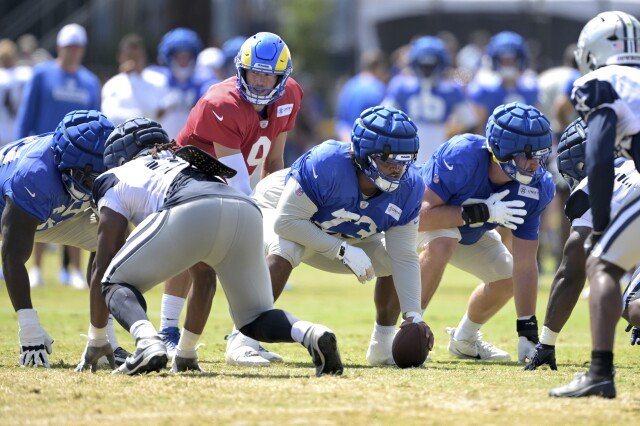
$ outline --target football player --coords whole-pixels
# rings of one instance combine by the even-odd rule
[[[291,167],[271,175],[257,185],[254,197],[262,209],[265,220],[265,247],[275,300],[279,297],[293,269],[302,262],[325,271],[344,274],[353,273],[362,284],[377,275],[374,299],[375,304],[383,303],[377,295],[393,293],[395,285],[399,301],[399,310],[406,321],[424,323],[420,309],[420,281],[418,257],[415,247],[421,199],[424,189],[424,183],[413,166],[419,147],[417,128],[405,113],[390,107],[376,106],[363,111],[354,124],[350,144],[333,140],[323,142],[300,157]],[[425,331],[430,350],[433,345],[433,335],[425,323]],[[391,324],[384,324],[377,318],[375,323],[394,328],[398,313]]]
[[[2,267],[10,299],[18,317],[21,366],[40,366],[49,367],[48,355],[52,352],[52,340],[41,324],[31,301],[29,280],[25,264],[31,255],[34,241],[63,244],[95,252],[97,224],[91,222],[90,195],[95,177],[104,170],[102,158],[105,141],[113,129],[111,122],[98,111],[78,110],[66,114],[53,133],[24,138],[4,147],[0,152],[0,178],[2,182],[0,204],[2,219]]]
[[[586,259],[583,246],[593,227],[589,204],[588,187],[585,167],[586,125],[579,117],[562,134],[558,148],[557,166],[559,171],[573,190],[565,206],[565,212],[572,224],[569,238],[564,248],[563,259],[552,283],[544,325],[535,354],[524,369],[533,370],[542,365],[549,365],[551,369],[556,370],[555,347],[557,336],[566,323],[580,295],[586,279],[585,263]],[[640,178],[633,161],[617,158],[615,164],[615,176],[613,193],[611,203],[612,216],[621,208],[626,201],[640,195]],[[629,284],[628,293],[633,293],[629,299],[635,296],[635,285]]]
[[[617,396],[614,381],[613,351],[615,327],[622,312],[620,286],[621,276],[639,264],[640,197],[629,200],[611,220],[611,205],[615,176],[615,154],[634,160],[637,168],[640,163],[640,29],[640,21],[625,12],[610,11],[601,13],[587,23],[580,34],[575,54],[577,64],[583,76],[575,81],[571,99],[576,110],[587,124],[586,167],[593,228],[585,243],[585,249],[589,255],[587,259],[587,272],[590,283],[590,307],[592,342],[591,362],[588,372],[577,375],[568,385],[550,390],[550,397],[581,397],[593,395],[609,398]]]
[[[262,247],[262,218],[259,207],[247,196],[227,185],[220,176],[230,176],[235,172],[196,147],[185,147],[172,154],[167,133],[155,122],[141,118],[127,121],[116,128],[107,141],[104,156],[104,163],[108,170],[97,179],[92,193],[99,213],[98,243],[92,280],[92,289],[102,284],[103,300],[98,292],[92,291],[92,306],[104,310],[104,303],[118,321],[136,340],[136,350],[115,373],[133,375],[162,369],[168,363],[166,347],[147,317],[143,293],[171,276],[188,269],[193,282],[193,290],[186,321],[173,361],[172,372],[199,370],[196,345],[208,317],[218,275],[230,307],[230,313],[237,327],[247,336],[266,342],[299,342],[308,349],[316,366],[316,374],[341,374],[343,370],[335,335],[325,326],[295,319],[290,313],[274,308],[268,270]],[[109,345],[95,346],[89,342],[77,370],[94,369],[98,357],[108,353]],[[126,239],[129,222],[137,226]],[[180,248],[166,257],[167,246]],[[105,322],[107,314],[103,313],[93,318]]]
[[[449,136],[473,129],[476,125],[474,115],[469,102],[465,99],[463,88],[457,83],[444,77],[451,64],[448,52],[444,44],[439,38],[428,36],[418,38],[412,43],[409,49],[409,64],[414,74],[399,74],[390,81],[387,93],[384,103],[391,105],[404,111],[414,120],[419,130],[420,148],[416,164],[422,164],[426,162],[440,144],[444,143]]]
[[[419,243],[422,286],[422,308],[426,309],[440,282],[445,268],[449,263],[476,276],[483,281],[471,295],[467,311],[457,327],[446,329],[450,335],[449,352],[456,357],[492,361],[505,361],[511,359],[508,353],[481,339],[480,329],[514,294],[517,316],[518,358],[521,363],[532,354],[538,341],[538,331],[535,313],[538,279],[536,256],[541,213],[554,196],[555,186],[549,173],[545,171],[544,164],[551,150],[551,131],[549,121],[534,107],[518,103],[512,103],[495,108],[486,125],[486,136],[467,134],[456,136],[441,146],[420,171],[426,185],[420,215],[420,232]],[[369,363],[382,363],[389,359],[393,335],[385,337],[373,335],[371,340]],[[502,242],[496,230],[497,225],[513,231],[513,256]],[[398,314],[393,308],[393,298],[388,296],[387,318]]]
[[[467,91],[477,117],[478,133],[482,132],[481,123],[485,123],[489,115],[497,106],[513,102],[519,102],[531,105],[536,105],[538,101],[538,87],[535,77],[525,72],[528,66],[529,60],[528,48],[523,38],[517,33],[505,31],[497,34],[492,37],[487,47],[487,54],[491,62],[491,72],[480,70],[468,87]]]
[[[238,172],[233,178],[229,179],[229,185],[249,195],[252,191],[252,183],[284,167],[283,153],[288,131],[294,127],[303,94],[301,87],[290,76],[292,69],[291,55],[288,47],[280,37],[273,33],[261,32],[246,39],[237,53],[235,61],[237,74],[210,88],[191,111],[186,124],[176,139],[179,146],[194,145],[213,155]],[[167,284],[162,305],[161,335],[171,351],[179,339],[178,321],[189,287],[188,275],[182,274]],[[269,361],[277,361],[282,359],[279,355],[265,350],[256,342],[246,338],[234,330],[228,338],[227,363],[243,365],[269,365]]]

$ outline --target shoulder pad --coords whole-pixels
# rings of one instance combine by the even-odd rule
[[[97,205],[99,201],[106,193],[110,189],[119,183],[118,177],[113,173],[108,172],[101,175],[95,180],[92,191],[93,202]]]
[[[601,106],[614,103],[619,97],[609,81],[594,79],[583,82],[580,86],[574,86],[571,96],[571,100],[576,110],[584,120],[588,116],[591,111]]]

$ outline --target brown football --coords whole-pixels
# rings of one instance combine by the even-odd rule
[[[428,347],[428,340],[426,336],[427,327],[425,323],[421,322],[419,323],[408,323],[399,329],[393,341],[392,348],[392,355],[396,365],[400,368],[420,367],[425,361],[429,352]]]

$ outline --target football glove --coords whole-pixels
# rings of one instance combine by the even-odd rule
[[[75,369],[76,372],[81,372],[89,370],[94,374],[97,370],[99,360],[102,356],[106,357],[110,367],[113,371],[116,367],[115,359],[112,347],[108,342],[101,340],[100,342],[88,341],[82,356],[81,360]]]
[[[535,348],[535,352],[528,363],[524,368],[524,370],[535,370],[539,367],[544,365],[548,365],[551,370],[557,370],[556,360],[555,355],[555,346],[538,343]]]
[[[483,202],[488,206],[489,215],[488,222],[497,224],[513,230],[517,229],[517,225],[524,223],[523,215],[524,217],[528,211],[521,208],[526,205],[523,200],[500,201],[510,193],[508,189],[498,193],[492,194],[488,199]]]
[[[639,345],[640,347],[640,328],[632,325],[633,324],[628,324],[625,330],[625,332],[630,332],[630,345],[634,346],[635,345]]]
[[[374,278],[375,274],[371,261],[365,252],[361,249],[350,245],[345,242],[343,242],[340,248],[337,258],[353,272],[361,283],[364,283]]]
[[[518,358],[519,362],[524,364],[527,360],[531,360],[535,354],[536,346],[539,342],[538,333],[538,326],[537,319],[534,314],[530,319],[524,320],[517,320],[517,330],[519,338],[518,343]]]
[[[19,330],[20,352],[19,362],[21,367],[35,367],[42,366],[46,368],[50,367],[47,355],[52,353],[52,345],[54,341],[42,327],[39,323],[24,326],[20,326]]]

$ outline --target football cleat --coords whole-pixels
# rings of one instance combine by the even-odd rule
[[[44,284],[41,272],[39,268],[31,268],[28,272],[29,282],[30,280],[30,286],[31,288],[35,288],[42,287]]]
[[[270,365],[270,361],[260,353],[260,347],[259,342],[244,335],[235,329],[231,334],[225,337],[227,344],[225,355],[225,359],[228,365],[255,367],[264,367]],[[282,359],[278,354],[273,354],[276,355]]]
[[[127,357],[131,355],[130,353],[121,347],[117,347],[113,352],[116,368],[117,367],[121,366],[125,361]],[[109,363],[106,357],[102,356],[99,360],[99,365],[108,367]]]
[[[69,277],[68,284],[73,288],[79,290],[88,290],[89,288],[85,281],[85,279],[79,271],[75,271],[71,273],[70,272]]]
[[[270,362],[281,362],[283,361],[283,357],[279,354],[271,351],[265,348],[261,345],[259,345],[258,350],[258,354],[263,358],[269,361]]]
[[[508,353],[487,342],[481,340],[483,335],[479,332],[476,333],[475,339],[471,340],[459,340],[454,337],[455,333],[455,328],[447,327],[446,331],[450,336],[450,341],[448,347],[450,354],[459,358],[466,359],[473,359],[487,361],[509,361],[511,358]]]
[[[613,375],[602,379],[596,379],[590,376],[588,372],[584,373],[577,373],[572,381],[567,385],[553,389],[549,392],[549,396],[554,397],[574,398],[590,396],[599,396],[605,398],[616,398],[616,392]]]
[[[167,353],[169,358],[173,358],[175,355],[177,346],[180,339],[180,331],[178,327],[166,327],[161,329],[158,333],[158,335],[166,347]]]
[[[304,336],[303,343],[312,357],[313,362],[316,367],[316,376],[319,377],[324,374],[339,375],[343,374],[343,366],[337,345],[337,340],[335,334],[328,328],[324,326],[315,324],[311,327]]]
[[[118,368],[113,371],[113,374],[122,374],[133,375],[152,372],[157,372],[166,367],[168,360],[167,351],[164,342],[157,336],[137,339],[136,344],[136,351],[127,357],[124,363]]]
[[[392,353],[392,347],[395,334],[388,334],[376,333],[375,329],[371,336],[370,343],[366,355],[367,362],[372,366],[396,365]]]

